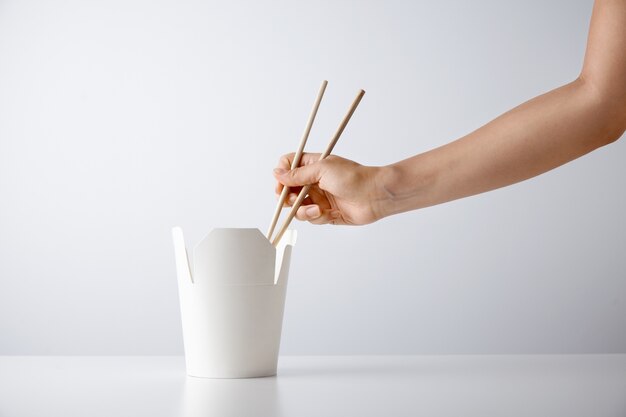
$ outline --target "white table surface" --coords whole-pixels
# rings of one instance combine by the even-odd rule
[[[234,380],[216,380],[185,377],[183,357],[0,357],[0,417],[39,416],[53,417],[132,416],[253,416],[258,417],[281,416],[440,416],[586,416],[626,416],[626,355],[579,355],[483,356],[358,356],[280,357],[278,377]]]

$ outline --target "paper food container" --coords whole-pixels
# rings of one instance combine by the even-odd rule
[[[182,229],[176,227],[172,229],[174,244],[187,374],[191,376],[211,378],[238,378],[272,376],[276,373],[291,252],[296,240],[296,230],[287,231],[277,247],[273,246],[258,229],[219,228],[213,230],[199,243],[194,247],[191,255],[186,249]]]

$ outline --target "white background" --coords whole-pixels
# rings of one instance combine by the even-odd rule
[[[272,168],[280,155],[295,148],[322,78],[330,83],[307,149],[321,151],[359,88],[368,91],[335,151],[365,164],[387,164],[456,139],[523,101],[576,78],[582,62],[592,1],[367,2],[347,1],[298,2],[130,1],[4,1],[0,2],[0,354],[182,354],[182,341],[170,227],[181,225],[191,246],[213,227],[258,227],[265,231],[274,207]],[[559,169],[513,187],[384,220],[370,226],[355,228],[297,224],[300,238],[293,255],[281,351],[285,354],[626,352],[626,174],[626,142],[620,141]]]

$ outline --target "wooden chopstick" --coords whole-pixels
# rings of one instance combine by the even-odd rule
[[[298,167],[309,135],[323,96],[328,83],[328,81],[324,80],[321,85],[316,99],[310,114],[301,140],[291,165],[291,169]],[[280,215],[282,209],[289,192],[289,187],[284,186],[275,209],[275,211],[266,235],[267,239],[271,239]]]
[[[365,93],[365,90],[360,90],[340,124],[335,134],[318,160],[320,161],[329,156],[359,104]],[[312,185],[305,185],[300,192],[289,213],[278,233],[272,242],[273,245],[276,246],[288,228],[298,209],[307,196]]]

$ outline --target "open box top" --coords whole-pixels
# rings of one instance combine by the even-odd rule
[[[172,231],[175,249],[176,263],[178,269],[178,276],[194,284],[211,285],[243,286],[258,285],[275,285],[280,283],[279,278],[284,265],[285,252],[295,245],[297,234],[296,230],[287,230],[276,248],[257,228],[216,228],[210,231],[193,249],[192,256],[190,258],[184,242],[183,230],[179,227],[174,227]]]

